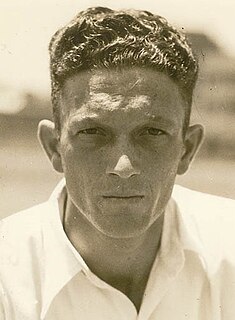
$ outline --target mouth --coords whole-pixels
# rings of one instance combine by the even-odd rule
[[[133,199],[138,198],[142,198],[145,196],[140,195],[126,196],[122,195],[124,196],[120,195],[122,196],[117,195],[119,196],[115,195],[110,195],[112,196],[103,196],[103,198],[108,199]]]
[[[103,198],[109,200],[109,199],[112,200],[140,200],[144,198],[144,196],[142,195],[109,195],[107,196],[103,196]]]

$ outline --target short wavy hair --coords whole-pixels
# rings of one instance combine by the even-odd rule
[[[165,73],[178,85],[184,98],[187,103],[185,122],[185,128],[189,123],[193,92],[197,78],[198,70],[198,63],[186,39],[185,35],[178,31],[173,27],[162,17],[146,11],[135,10],[115,11],[111,9],[102,7],[94,7],[81,12],[67,25],[56,32],[52,38],[49,46],[50,60],[51,84],[51,93],[53,109],[53,117],[58,130],[60,126],[58,100],[60,90],[66,79],[78,72],[86,70],[93,71],[91,70],[106,68],[129,68],[135,66],[147,68]]]

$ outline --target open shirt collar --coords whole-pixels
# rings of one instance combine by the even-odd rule
[[[44,268],[43,272],[42,291],[42,307],[41,318],[44,318],[53,300],[60,290],[79,272],[89,273],[89,268],[69,240],[63,228],[63,210],[67,195],[65,179],[62,179],[55,189],[48,201],[48,214],[44,216],[46,220],[43,226]],[[168,255],[169,261],[176,259],[177,261],[172,262],[165,265],[169,278],[173,279],[184,265],[184,250],[190,250],[196,253],[201,260],[203,267],[206,268],[206,263],[204,257],[204,250],[194,225],[186,216],[182,216],[179,208],[174,199],[174,194],[179,191],[173,192],[173,198],[169,201],[164,219],[164,223],[160,251],[159,255]],[[174,267],[176,262],[178,267],[175,270]],[[156,265],[153,265],[153,272]]]

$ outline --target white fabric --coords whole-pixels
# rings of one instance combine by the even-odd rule
[[[63,206],[66,190],[63,180],[48,201],[42,204],[11,216],[1,221],[0,230],[0,319],[7,320],[107,320],[164,320],[168,319],[213,320],[235,320],[235,201],[200,193],[177,186],[175,186],[172,198],[169,203],[166,210],[160,250],[153,265],[140,310],[138,314],[132,302],[122,293],[104,282],[91,272],[82,258],[69,241],[63,229],[60,213],[63,212]]]

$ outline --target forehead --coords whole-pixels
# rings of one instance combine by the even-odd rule
[[[74,116],[85,118],[91,116],[97,117],[109,114],[128,114],[138,117],[143,116],[156,117],[160,116],[174,118],[182,117],[184,114],[184,103],[178,87],[168,76],[160,72],[141,68],[131,68],[133,69],[111,70],[98,70],[91,72],[81,72],[67,79],[61,91],[61,106],[63,118],[68,118]]]

